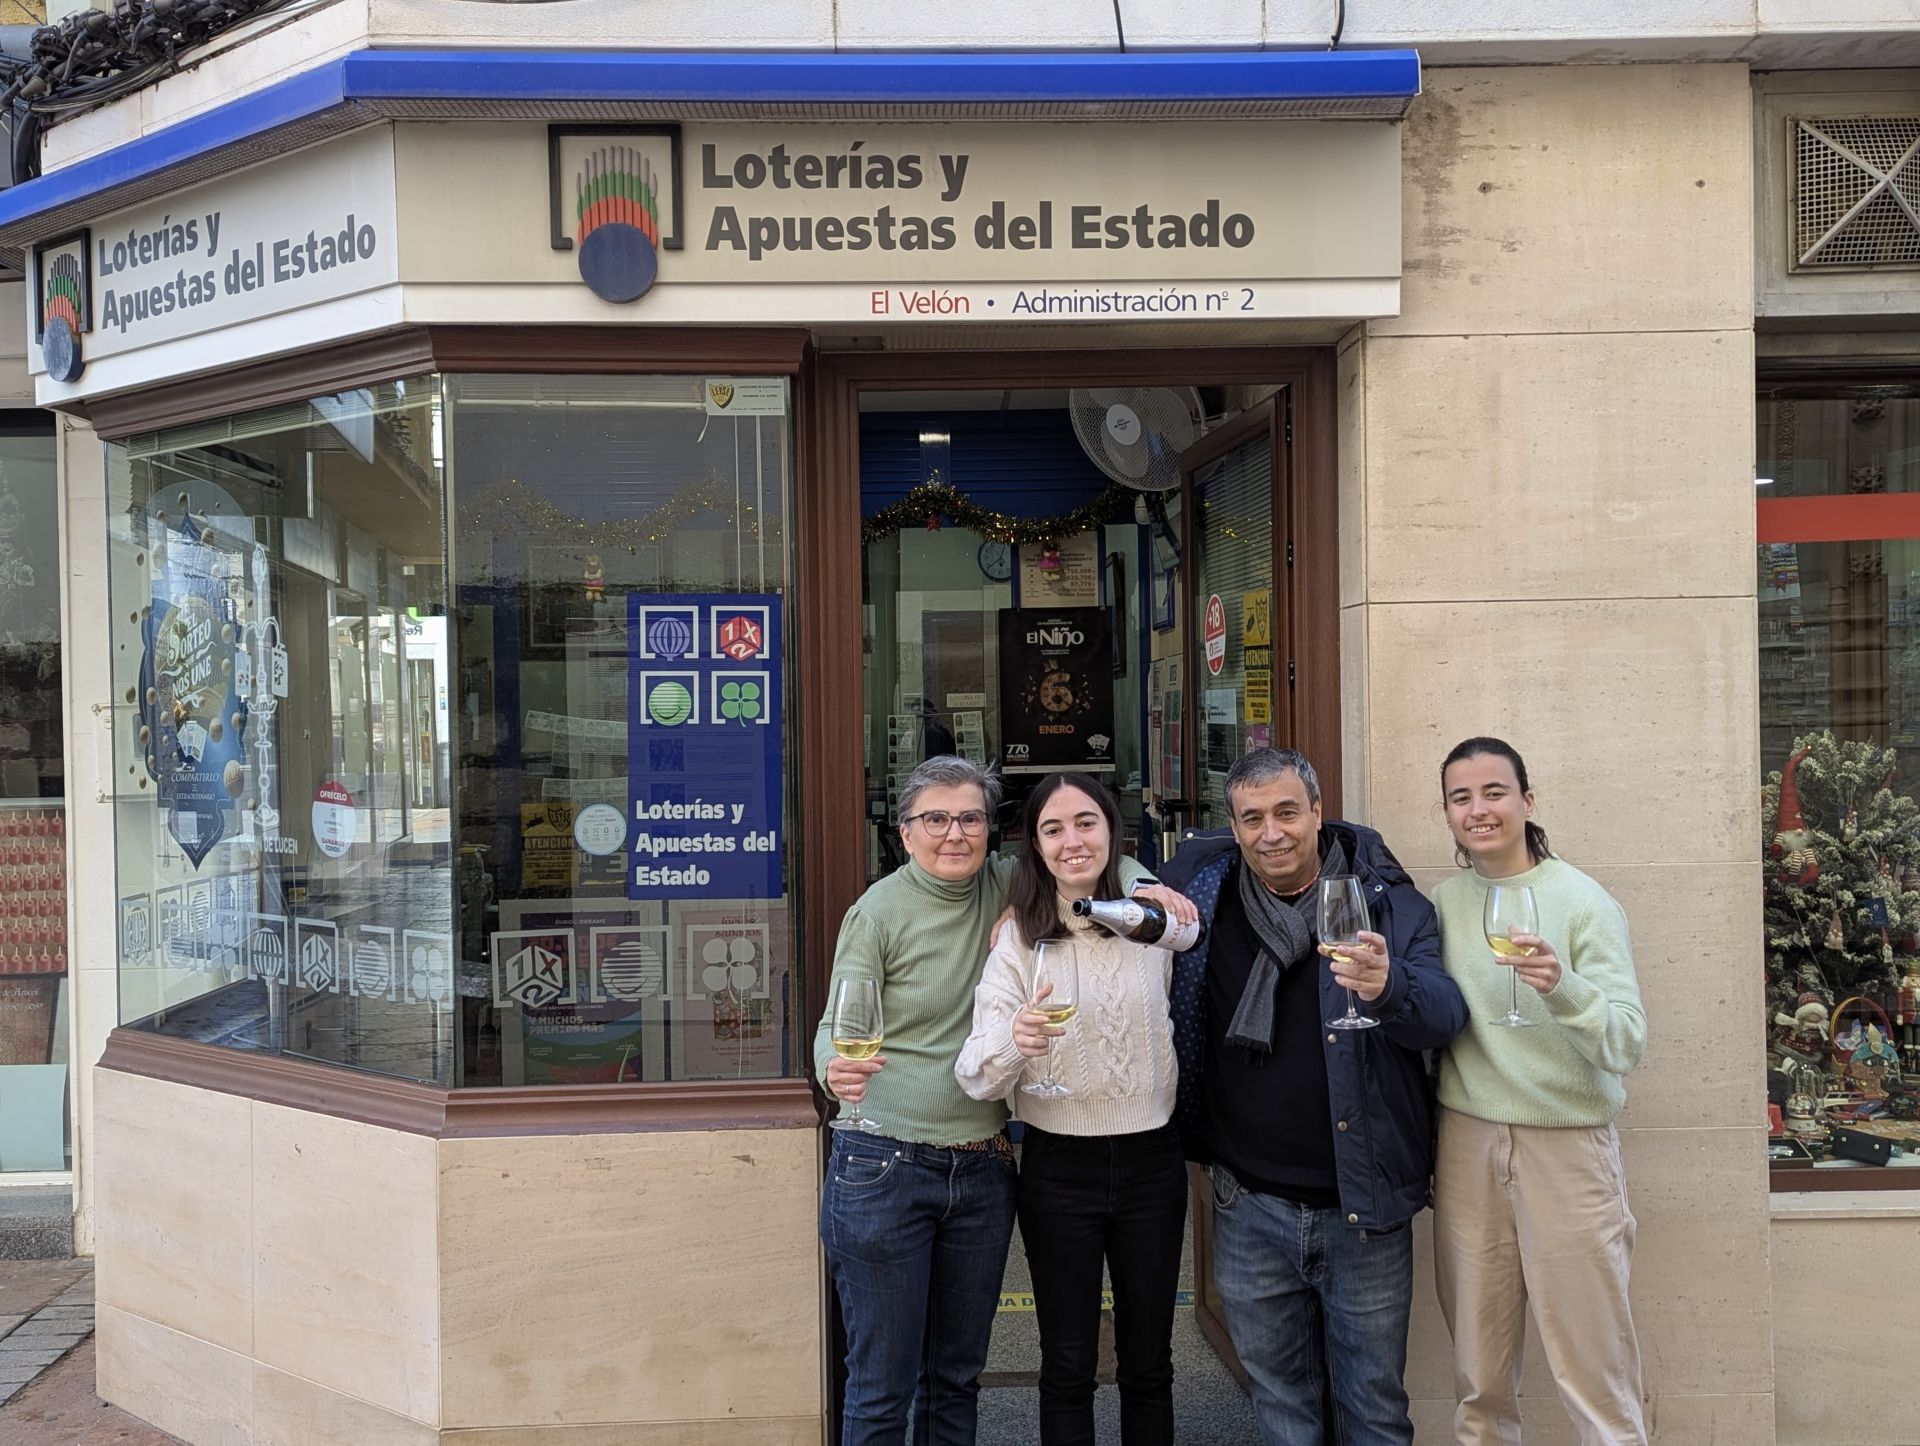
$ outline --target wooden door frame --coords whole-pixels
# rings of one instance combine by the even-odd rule
[[[1270,496],[1282,499],[1279,517],[1272,519],[1268,576],[1273,579],[1270,615],[1276,622],[1292,620],[1286,559],[1291,536],[1286,517],[1286,500],[1291,496],[1289,413],[1292,387],[1285,386],[1190,447],[1181,457],[1182,557],[1181,603],[1189,624],[1183,635],[1191,680],[1183,695],[1182,722],[1190,753],[1188,776],[1196,824],[1205,766],[1202,698],[1204,678],[1193,665],[1200,653],[1202,608],[1198,560],[1199,502],[1195,494],[1194,474],[1264,434],[1270,446]],[[1293,651],[1287,625],[1274,629],[1283,646],[1277,649],[1269,699],[1272,736],[1284,746],[1295,746],[1292,689],[1282,687]]]
[[[806,768],[802,770],[802,846],[806,850],[805,1019],[809,1036],[821,1016],[839,922],[865,886],[864,626],[861,599],[862,555],[859,471],[859,399],[867,391],[990,390],[1136,385],[1277,386],[1280,393],[1248,411],[1273,409],[1277,483],[1285,518],[1276,518],[1276,614],[1284,607],[1288,627],[1275,633],[1275,719],[1320,771],[1327,817],[1339,817],[1341,766],[1335,374],[1335,350],[1328,348],[1206,348],[1007,352],[810,352],[801,369],[798,404],[797,565],[799,636],[806,654],[800,709]],[[1279,679],[1288,663],[1295,665],[1296,685],[1285,689]],[[1295,541],[1294,566],[1284,567],[1284,538]],[[1219,433],[1227,436],[1242,423],[1238,417]]]
[[[1224,451],[1267,428],[1273,437],[1275,628],[1274,732],[1316,760],[1327,818],[1339,817],[1341,767],[1335,350],[1328,347],[1036,352],[810,352],[799,375],[797,507],[799,633],[806,658],[802,696],[802,845],[806,852],[804,1015],[808,1039],[822,1014],[838,923],[865,887],[866,775],[864,749],[865,679],[859,455],[860,393],[867,391],[972,390],[1134,385],[1275,386],[1279,390],[1202,441]],[[1205,1304],[1204,1277],[1211,1239],[1205,1173],[1196,1173],[1193,1204],[1197,1324],[1221,1357],[1246,1382],[1223,1321]],[[841,1380],[837,1301],[828,1300],[831,1383]],[[1282,685],[1283,670],[1291,665],[1294,683]]]

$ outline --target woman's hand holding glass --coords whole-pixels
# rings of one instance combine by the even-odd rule
[[[1014,1044],[1020,1054],[1028,1058],[1037,1058],[1049,1054],[1052,1039],[1065,1033],[1064,1026],[1051,1023],[1046,1014],[1042,1012],[1045,1002],[1053,993],[1053,985],[1049,983],[1041,986],[1034,996],[1015,1017],[1012,1030]]]
[[[1527,952],[1518,956],[1502,957],[1496,952],[1496,961],[1512,968],[1518,981],[1527,985],[1543,996],[1550,993],[1558,986],[1564,969],[1551,946],[1541,936],[1517,930],[1509,936],[1513,944]]]

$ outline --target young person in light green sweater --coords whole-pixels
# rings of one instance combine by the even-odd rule
[[[1629,1210],[1615,1119],[1625,1100],[1624,1077],[1642,1060],[1647,1029],[1623,910],[1596,881],[1551,853],[1545,832],[1530,819],[1535,804],[1524,762],[1510,744],[1478,737],[1457,745],[1442,765],[1443,797],[1461,871],[1434,890],[1446,968],[1467,998],[1470,1022],[1441,1058],[1434,1232],[1437,1292],[1456,1350],[1456,1440],[1459,1446],[1519,1446],[1519,1392],[1527,1306],[1530,1302],[1558,1389],[1583,1446],[1646,1446],[1639,1354],[1627,1296],[1635,1222]],[[1511,932],[1520,954],[1501,955],[1491,947],[1485,909],[1492,887],[1530,888],[1537,909],[1538,933]],[[1519,984],[1518,1027],[1507,1020],[1516,975]]]
[[[970,1032],[974,993],[1006,903],[1016,860],[987,857],[988,832],[1000,780],[962,757],[938,756],[919,765],[901,791],[899,828],[910,862],[863,893],[843,920],[815,1051],[817,1075],[835,1099],[860,1105],[873,1127],[836,1129],[819,1226],[848,1337],[842,1446],[929,1440],[966,1446],[976,1437],[978,1378],[985,1363],[1014,1216],[1015,1182],[1004,1100],[972,1100],[959,1085],[953,1069]],[[859,975],[880,984],[885,1051],[868,1060],[841,1059],[832,1045],[833,1004],[842,981]],[[1157,886],[1135,860],[1122,860],[1122,884],[1190,921],[1198,914],[1184,897]]]

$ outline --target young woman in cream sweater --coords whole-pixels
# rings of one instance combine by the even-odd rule
[[[1038,785],[1024,815],[1028,845],[1011,888],[1012,923],[1002,931],[976,990],[972,1032],[954,1068],[961,1086],[976,1099],[1008,1099],[1027,1128],[1017,1191],[1017,1216],[1031,1269],[1042,1354],[1040,1393],[1042,1446],[1092,1446],[1103,1264],[1111,1277],[1124,1446],[1160,1446],[1173,1441],[1171,1332],[1186,1212],[1187,1173],[1172,1115],[1176,1078],[1167,995],[1172,956],[1165,950],[1126,941],[1070,913],[1076,898],[1122,898],[1117,869],[1118,810],[1104,785],[1083,774],[1060,773]],[[1070,1025],[1053,1026],[1036,1009],[1047,989],[1035,986],[1035,943],[1046,940],[1072,945],[1078,959],[1078,1011]],[[1047,1072],[1051,1048],[1051,1076],[1070,1092],[1055,1098],[1017,1088]]]

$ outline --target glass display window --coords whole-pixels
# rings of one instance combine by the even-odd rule
[[[121,1019],[152,1031],[454,1087],[780,1078],[799,1072],[794,863],[791,849],[790,394],[785,378],[424,376],[123,441],[109,449]]]
[[[1831,1174],[1849,1184],[1920,1184],[1920,521],[1908,500],[1920,487],[1920,388],[1880,382],[1811,384],[1764,389],[1758,412],[1758,628],[1765,939],[1771,1150],[1778,1183]]]

